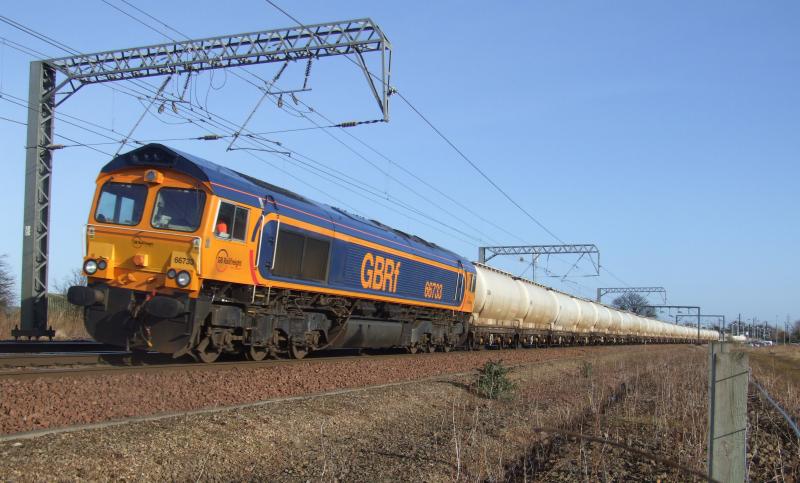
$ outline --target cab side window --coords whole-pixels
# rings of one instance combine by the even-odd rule
[[[217,220],[215,224],[214,233],[217,237],[228,240],[245,241],[246,235],[249,210],[224,201],[220,203]]]

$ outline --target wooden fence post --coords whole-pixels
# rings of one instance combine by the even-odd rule
[[[746,481],[746,439],[747,417],[747,394],[749,379],[749,363],[747,354],[740,352],[730,352],[728,343],[712,342],[710,346],[709,355],[709,429],[708,452],[708,477],[716,481],[737,483]]]

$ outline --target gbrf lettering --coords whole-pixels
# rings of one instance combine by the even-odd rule
[[[371,254],[373,253],[367,252],[362,260],[361,269],[361,284],[363,288],[384,291],[392,293],[396,293],[397,289],[397,283],[400,271],[401,262],[390,258]]]

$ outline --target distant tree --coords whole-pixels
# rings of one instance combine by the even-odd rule
[[[651,317],[655,315],[655,310],[647,306],[651,304],[645,297],[637,293],[631,292],[619,296],[613,300],[612,305],[617,308],[635,313],[639,315]]]
[[[7,255],[0,255],[0,311],[5,313],[10,307],[14,305],[15,299],[15,291],[14,289],[16,285],[15,278],[12,273],[7,261]]]
[[[791,330],[790,328],[791,336],[792,340],[800,340],[800,318],[793,323]]]
[[[78,285],[85,286],[87,283],[87,279],[81,268],[75,268],[60,280],[54,284],[54,292],[66,295],[69,287]]]

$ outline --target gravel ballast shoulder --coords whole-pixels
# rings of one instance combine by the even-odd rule
[[[617,347],[586,347],[428,354],[391,358],[330,359],[302,361],[298,363],[207,371],[179,370],[155,373],[134,373],[22,380],[0,380],[0,434],[4,434],[71,425],[91,423],[129,417],[241,404],[288,396],[319,393],[332,390],[415,380],[439,375],[467,372],[481,366],[488,360],[502,359],[507,365],[526,364],[591,355],[598,356],[625,351],[677,350],[678,346],[621,346]]]
[[[156,480],[161,481],[404,481],[503,480],[503,468],[530,445],[531,427],[574,417],[578,408],[585,404],[583,367],[588,359],[595,367],[606,366],[622,381],[628,374],[623,369],[674,352],[687,353],[687,347],[620,347],[613,348],[507,353],[446,355],[381,363],[394,368],[393,372],[367,363],[347,380],[362,383],[391,374],[404,377],[454,368],[464,373],[464,364],[474,365],[501,354],[508,364],[532,362],[511,372],[519,392],[515,400],[486,401],[466,389],[474,377],[450,377],[440,380],[281,402],[259,407],[171,418],[0,443],[0,475],[12,481]],[[300,364],[310,374],[325,375],[337,365]],[[338,366],[338,371],[353,371],[353,365]]]

